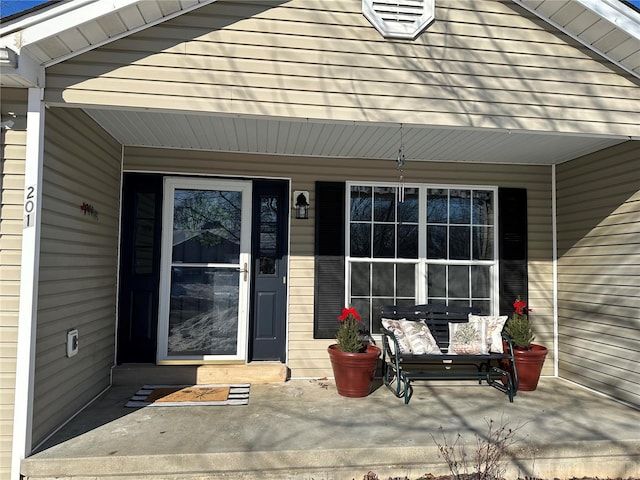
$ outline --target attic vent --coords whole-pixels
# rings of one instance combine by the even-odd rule
[[[384,37],[413,39],[433,21],[435,17],[435,0],[362,0],[362,6],[363,14]]]

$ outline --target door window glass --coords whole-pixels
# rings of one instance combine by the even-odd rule
[[[240,253],[241,211],[242,194],[236,191],[200,190],[180,189],[175,191],[174,206],[173,239],[173,248],[172,259],[173,263],[201,263],[238,262]]]

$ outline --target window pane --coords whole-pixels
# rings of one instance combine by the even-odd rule
[[[447,259],[447,240],[446,236],[447,230],[447,226],[430,226],[427,227],[427,258],[432,259]]]
[[[239,262],[240,246],[241,218],[241,209],[242,193],[237,191],[203,190],[190,190],[176,189],[174,195],[173,251],[172,258],[173,263],[235,263]]]
[[[372,307],[372,315],[371,328],[370,330],[373,334],[380,333],[381,329],[381,310],[383,306],[388,305],[394,305],[395,303],[393,297],[383,297],[379,298],[373,298],[371,303]]]
[[[354,296],[368,296],[371,294],[370,287],[370,263],[355,263],[351,263],[351,294]]]
[[[370,324],[371,314],[370,301],[369,296],[365,298],[354,298],[351,302],[351,306],[360,314],[361,318],[361,327],[366,330],[370,330]]]
[[[351,224],[350,231],[350,255],[356,257],[371,257],[371,228],[370,224]]]
[[[493,211],[494,207],[493,202],[493,191],[473,191],[473,223],[477,225],[493,225]]]
[[[415,272],[416,264],[397,264],[397,282],[396,293],[397,297],[408,297],[415,298]]]
[[[470,227],[464,226],[452,226],[449,230],[449,259],[458,260],[465,260],[470,259]]]
[[[449,216],[449,222],[452,224],[470,224],[471,216],[471,190],[450,190],[449,193],[450,198],[449,209],[450,209]]]
[[[394,264],[388,263],[372,263],[373,270],[372,279],[372,296],[394,296],[394,285],[395,281],[394,270]]]
[[[395,212],[396,208],[395,201],[395,197],[396,189],[393,187],[376,187],[374,190],[374,221],[379,222],[395,222]]]
[[[491,287],[490,284],[490,266],[476,265],[471,267],[471,278],[472,298],[483,298],[487,299],[490,298]]]
[[[388,225],[374,224],[373,256],[376,258],[394,258],[395,254],[395,229],[394,225]]]
[[[428,297],[446,297],[446,265],[429,265],[427,273],[428,289]]]
[[[398,230],[398,258],[418,258],[418,225],[399,225]]]
[[[475,298],[472,302],[472,306],[478,308],[480,312],[481,315],[489,315],[492,310],[491,307],[491,301],[489,300],[475,300]]]
[[[207,268],[173,267],[171,271],[171,291],[169,319],[168,350],[169,356],[184,355],[233,355],[237,352],[239,272],[234,269],[224,268]]]
[[[447,223],[448,213],[448,199],[447,190],[443,189],[428,189],[427,198],[427,223]]]
[[[263,275],[272,275],[276,274],[277,247],[277,233],[278,197],[263,195],[260,196],[259,255],[259,273]]]
[[[134,262],[136,275],[153,274],[153,269],[154,239],[155,235],[155,194],[151,193],[137,192],[135,200],[134,250]]]
[[[473,227],[473,260],[492,260],[494,255],[494,240],[493,236],[494,232],[493,227]]]
[[[461,266],[453,265],[448,267],[448,298],[453,298],[451,297],[467,299],[470,297],[469,286],[469,266]]]
[[[418,223],[419,203],[419,188],[404,188],[404,197],[403,201],[398,203],[398,221],[405,223]]]
[[[351,189],[350,216],[351,221],[372,221],[372,188],[363,186],[353,186]]]

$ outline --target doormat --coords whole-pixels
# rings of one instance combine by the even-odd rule
[[[250,384],[234,384],[228,385],[210,384],[208,385],[145,385],[126,403],[126,407],[143,407],[150,406],[154,407],[183,406],[207,406],[230,405],[248,405]]]

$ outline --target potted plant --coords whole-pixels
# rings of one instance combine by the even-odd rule
[[[536,389],[547,352],[547,347],[533,343],[535,337],[531,321],[528,314],[531,310],[527,308],[527,304],[518,296],[514,304],[514,312],[507,322],[504,328],[505,333],[510,337],[514,345],[514,354],[515,364],[518,380],[518,391],[532,391]]]
[[[360,327],[361,318],[354,307],[344,308],[338,319],[341,323],[336,336],[336,344],[329,345],[328,349],[337,389],[339,394],[346,397],[364,397],[369,394],[381,350],[368,342],[368,337]]]

